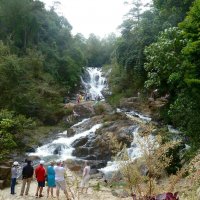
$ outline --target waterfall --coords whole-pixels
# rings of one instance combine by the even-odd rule
[[[64,160],[71,159],[77,159],[71,155],[74,149],[72,146],[73,142],[82,137],[86,137],[86,136],[94,134],[96,130],[100,128],[103,125],[99,124],[96,124],[91,128],[82,132],[78,133],[71,137],[67,137],[65,133],[67,132],[60,133],[58,134],[58,138],[47,144],[41,146],[36,149],[36,152],[27,154],[30,156],[37,156],[41,158],[46,161],[48,161],[54,159]],[[81,124],[85,123],[89,119],[85,120],[85,118],[83,121],[76,124],[72,127],[77,127]],[[55,156],[55,151],[57,151],[57,153]]]
[[[86,69],[86,72],[88,75],[89,76],[84,79],[83,77],[81,78],[82,82],[83,85],[85,89],[87,94],[89,94],[91,100],[96,100],[97,98],[104,99],[102,92],[103,90],[106,86],[106,78],[102,76],[102,72],[101,68],[92,68],[90,67]]]
[[[74,130],[74,135],[70,137],[67,136],[67,131],[62,132],[57,134],[57,138],[52,141],[37,148],[36,152],[27,154],[30,156],[37,156],[46,161],[47,162],[51,160],[58,160],[56,159],[62,160],[73,159],[75,160],[79,158],[72,155],[72,154],[75,149],[73,145],[75,142],[83,138],[88,138],[89,140],[95,136],[95,132],[103,125],[101,124],[96,124],[95,126],[93,121],[92,123],[92,119],[88,118],[81,121],[70,127]],[[97,68],[87,68],[86,71],[87,75],[81,78],[84,87],[87,93],[89,93],[91,97],[91,100],[95,100],[97,96],[104,100],[102,92],[105,88],[107,86],[106,79],[103,75],[101,69]],[[138,139],[142,139],[138,133],[139,125],[131,125],[132,129],[133,140],[129,148],[127,148],[127,153],[131,159],[135,159],[141,157],[141,151],[140,147],[137,142]],[[137,119],[138,122],[145,123],[151,121],[151,118],[134,111],[130,111],[128,112],[124,110],[117,109],[116,112],[123,113],[129,118],[133,117]],[[118,169],[119,162],[113,162],[109,161],[106,167],[98,170],[105,174],[109,174]],[[153,137],[149,139],[153,141]]]
[[[136,159],[141,157],[142,156],[142,152],[141,147],[139,143],[139,141],[142,143],[144,143],[143,139],[144,138],[140,136],[138,131],[140,127],[141,126],[135,126],[135,127],[132,133],[133,137],[133,140],[129,148],[125,149],[127,150],[127,153],[131,161],[133,161]],[[103,173],[106,179],[108,178],[108,179],[112,177],[112,173],[119,170],[120,164],[120,162],[124,162],[122,161],[109,161],[106,167],[99,169],[99,171]],[[117,109],[117,112],[121,112],[125,113],[128,118],[132,118],[130,117],[135,116],[137,117],[144,123],[151,121],[151,118],[147,116],[145,116],[139,113],[134,111],[126,112],[120,109]],[[148,140],[152,142],[156,139],[153,138],[155,137],[151,135],[148,138]],[[147,144],[143,144],[145,145],[143,146],[147,146]]]

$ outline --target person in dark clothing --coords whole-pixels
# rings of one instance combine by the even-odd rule
[[[25,186],[26,186],[25,196],[26,195],[28,195],[29,190],[31,181],[32,181],[33,176],[34,172],[34,168],[32,167],[31,162],[30,160],[27,160],[27,165],[24,166],[22,172],[22,179],[23,181],[21,189],[21,194],[19,195],[23,196],[25,188]],[[27,184],[27,187],[26,185]]]

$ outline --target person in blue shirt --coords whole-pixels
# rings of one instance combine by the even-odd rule
[[[49,197],[49,193],[51,190],[51,195],[53,198],[53,188],[56,186],[55,181],[55,173],[54,166],[54,162],[52,161],[48,167],[47,170],[47,186],[48,184],[47,193],[47,197]]]

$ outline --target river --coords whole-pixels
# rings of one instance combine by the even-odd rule
[[[100,123],[94,125],[94,124],[90,125],[91,121],[91,118],[87,118],[75,124],[71,128],[76,133],[70,137],[67,136],[67,131],[62,132],[57,134],[57,138],[50,142],[37,148],[34,153],[29,153],[28,156],[37,156],[44,160],[47,163],[52,160],[65,160],[69,159],[76,160],[80,160],[84,159],[72,155],[75,149],[74,144],[81,139],[86,138],[86,136],[88,140],[93,140],[94,135],[97,130],[104,125]],[[106,79],[103,75],[101,69],[93,68],[86,68],[86,76],[82,77],[82,83],[85,89],[85,92],[90,94],[91,100],[95,100],[97,96],[101,98],[101,101],[103,101],[104,97],[102,93],[105,88],[107,87],[107,83]],[[130,145],[127,149],[128,154],[130,158],[135,159],[141,156],[141,151],[140,147],[137,142],[138,140],[142,140],[138,133],[139,127],[138,125],[131,125],[130,128],[133,140]],[[151,121],[150,117],[134,111],[134,110],[129,111],[117,109],[116,112],[120,113],[124,113],[127,117],[127,118],[131,118],[133,116],[137,118],[142,122],[140,123],[146,123]],[[107,162],[107,166],[99,169],[102,173],[107,174],[113,171],[117,170],[118,164],[117,162],[112,162],[111,160]],[[153,140],[153,136],[149,139]]]

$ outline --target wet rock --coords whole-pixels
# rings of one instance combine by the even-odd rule
[[[35,151],[36,151],[34,147],[27,147],[26,149],[26,153],[35,153]]]
[[[82,76],[83,81],[87,83],[90,82],[91,78],[90,79],[90,74],[89,73],[86,69]]]
[[[73,147],[76,148],[80,146],[82,146],[86,144],[88,140],[88,138],[86,137],[82,137],[80,138],[73,143],[72,144]]]
[[[56,147],[56,148],[53,152],[54,155],[56,155],[60,153],[61,151],[61,146],[60,146]]]
[[[97,75],[99,74],[95,75],[95,81],[98,82],[99,80],[99,75]]]
[[[38,156],[28,156],[24,159],[26,160],[24,161],[29,160],[33,161],[40,160],[40,157]]]
[[[76,131],[74,129],[70,128],[68,129],[67,130],[67,137],[71,137],[75,135]]]
[[[95,155],[89,155],[85,157],[85,160],[97,160],[97,156]]]
[[[89,154],[89,148],[85,147],[78,147],[73,151],[72,155],[80,158],[84,157]]]
[[[105,160],[99,160],[93,161],[89,160],[89,161],[91,164],[91,169],[97,170],[98,173],[98,169],[105,167],[107,163]]]
[[[111,144],[114,137],[119,143],[121,142],[129,147],[133,139],[133,137],[132,133],[135,128],[136,125],[133,125],[133,122],[122,118],[122,120],[117,120],[109,122],[106,122],[105,126],[103,126],[97,130],[95,134],[91,134],[86,138],[80,138],[82,139],[76,141],[72,146],[76,148],[73,152],[73,156],[75,156],[84,159],[82,158],[89,160],[102,160],[109,161],[114,154],[114,150],[115,146]]]

